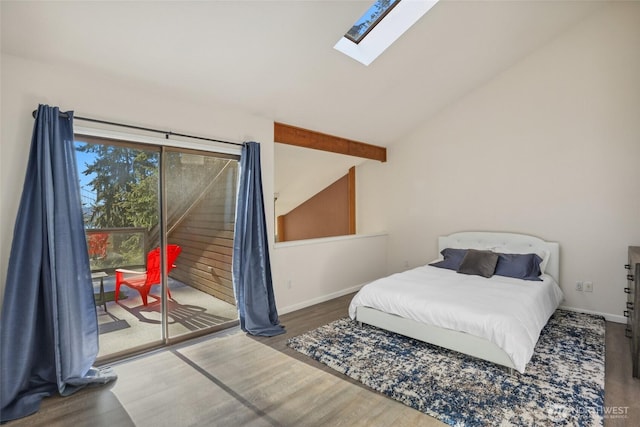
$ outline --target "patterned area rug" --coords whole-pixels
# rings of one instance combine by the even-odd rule
[[[297,337],[289,339],[287,343],[290,347],[313,358],[377,391],[453,426],[519,425],[556,425],[603,426],[604,390],[605,321],[602,317],[557,310],[543,330],[524,375],[517,372],[510,376],[505,370],[490,363],[366,325],[360,327],[349,318],[341,319]]]

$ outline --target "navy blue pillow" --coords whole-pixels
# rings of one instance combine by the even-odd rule
[[[538,277],[541,275],[540,264],[543,260],[536,254],[508,254],[498,253],[499,257],[494,274],[496,275],[534,281],[543,281]]]
[[[459,268],[467,252],[467,249],[462,249],[446,248],[440,252],[444,259],[440,261],[428,265],[440,268],[448,269],[457,271]]]

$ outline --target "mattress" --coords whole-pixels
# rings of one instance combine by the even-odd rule
[[[460,274],[453,271],[427,265],[379,279],[366,285],[354,296],[349,308],[349,315],[354,320],[357,306],[365,306],[430,325],[467,333],[484,338],[501,348],[511,358],[516,369],[521,373],[533,354],[534,348],[543,327],[563,299],[563,293],[551,275],[541,275],[542,281],[528,281],[500,276],[484,277]]]

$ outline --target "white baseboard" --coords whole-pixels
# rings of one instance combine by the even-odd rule
[[[561,306],[558,308],[566,310],[583,313],[603,316],[607,321],[618,323],[627,324],[627,318],[623,316],[606,313],[603,313],[584,309],[565,306]]]
[[[364,285],[365,283],[348,288],[338,291],[292,305],[281,308],[278,308],[278,314],[284,314],[298,310],[317,304],[351,293],[359,291]]]

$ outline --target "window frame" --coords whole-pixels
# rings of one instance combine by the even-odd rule
[[[366,66],[368,66],[424,15],[440,1],[438,0],[405,0],[397,3],[369,32],[366,38],[362,38],[360,43],[355,43],[343,35],[334,46],[335,49],[341,52]]]
[[[357,44],[359,44],[386,16],[394,8],[402,1],[400,0],[390,0],[394,2],[388,6],[367,28],[363,33],[356,38],[349,33],[363,17],[367,16],[371,10],[380,0],[376,0],[358,20],[351,28],[350,30],[345,33],[344,37],[348,39]]]

